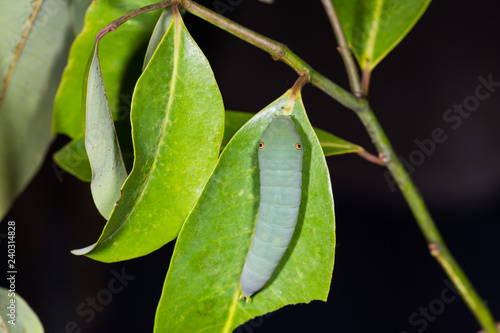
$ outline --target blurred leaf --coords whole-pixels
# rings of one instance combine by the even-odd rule
[[[225,110],[225,123],[224,136],[221,145],[221,151],[226,147],[228,143],[241,127],[247,123],[256,113],[237,111]]]
[[[73,253],[84,254],[99,261],[110,262],[124,260],[148,254],[176,238],[184,221],[196,202],[216,163],[223,134],[224,110],[221,96],[209,63],[186,29],[177,11],[172,24],[137,84],[133,99],[131,118],[134,148],[136,154],[133,169],[122,189],[122,196],[108,222],[95,248],[90,247]]]
[[[316,127],[313,128],[318,138],[325,155],[328,156],[350,153],[355,153],[364,152],[363,148],[340,138]],[[224,148],[237,131],[256,114],[248,112],[234,111],[226,110],[225,126],[224,137],[221,146],[222,151]]]
[[[61,168],[68,172],[79,179],[86,182],[90,182],[92,177],[92,172],[90,167],[90,163],[85,149],[85,142],[83,137],[78,137],[73,140],[64,146],[64,147],[54,154],[53,158]]]
[[[125,168],[118,141],[111,112],[107,98],[106,91],[99,62],[98,49],[99,41],[96,41],[91,62],[89,68],[86,84],[85,117],[86,121],[85,130],[85,146],[91,167],[92,173],[91,191],[96,206],[101,214],[105,219],[109,218],[116,202],[120,199],[121,193],[121,188],[127,177],[127,172]]]
[[[321,300],[326,301],[329,290],[333,267],[335,242],[335,230],[332,191],[327,165],[318,140],[308,120],[299,94],[293,103],[292,92],[289,91],[258,114],[238,131],[222,153],[218,163],[195,207],[186,221],[178,238],[155,318],[155,332],[229,332],[252,318],[278,309],[286,305]],[[304,148],[303,180],[301,206],[297,226],[290,245],[268,284],[247,303],[243,300],[238,300],[240,293],[240,278],[244,262],[249,249],[257,218],[259,198],[259,172],[257,156],[258,143],[274,115],[282,114],[291,101],[291,113]]]
[[[82,85],[88,57],[92,50],[96,34],[109,23],[131,11],[152,3],[146,0],[97,0],[92,3],[87,11],[84,28],[71,47],[67,66],[64,71],[63,77],[54,103],[53,132],[65,134],[73,138],[80,136],[82,132],[80,113],[82,104]],[[136,53],[144,48],[150,36],[159,15],[160,11],[154,11],[137,16],[123,24],[119,29],[106,35],[100,45],[100,60],[108,98],[114,119],[122,118],[129,116],[120,111],[120,101],[128,96],[120,96],[120,91],[130,63]]]
[[[91,5],[92,0],[69,0],[71,26],[75,35],[77,35],[83,30],[86,10]]]
[[[4,1],[0,13],[0,30],[2,34],[0,41],[0,109],[0,167],[0,219],[5,215],[15,199],[24,189],[35,174],[43,161],[47,150],[53,138],[50,129],[50,124],[54,97],[73,36],[69,25],[67,2],[23,1]],[[28,36],[27,40],[22,36]]]
[[[359,146],[347,141],[318,128],[314,127],[315,132],[322,148],[325,156],[338,155],[348,153],[357,153],[362,152],[365,150]]]
[[[7,288],[0,287],[0,307],[3,311],[0,311],[0,316],[5,326],[6,330],[0,327],[0,332],[17,333],[43,333],[44,331],[43,327],[38,317],[25,300],[20,295],[16,293],[13,297]],[[11,311],[9,307],[13,307],[14,305],[15,313],[13,317],[10,316]],[[14,303],[10,302],[14,301]]]
[[[425,11],[431,0],[414,0],[410,1],[390,0],[359,0],[355,1],[337,0],[331,0],[334,6],[345,34],[346,38],[362,69],[372,70],[408,33],[413,27]]]

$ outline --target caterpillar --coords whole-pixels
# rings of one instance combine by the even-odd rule
[[[240,280],[242,289],[240,298],[244,297],[248,300],[251,296],[263,288],[269,280],[287,249],[293,235],[298,216],[301,197],[303,149],[300,137],[296,130],[293,122],[289,116],[278,115],[273,119],[264,134],[259,145],[258,155],[260,174],[260,200],[257,224],[252,243],[245,262]]]

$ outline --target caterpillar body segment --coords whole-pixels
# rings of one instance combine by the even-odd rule
[[[301,140],[290,117],[286,116],[276,116],[272,121],[263,136],[258,149],[260,176],[260,198],[259,213],[255,232],[249,252],[241,274],[242,296],[247,299],[264,287],[271,277],[287,249],[293,235],[297,221],[301,197],[302,173],[302,165],[303,153]]]

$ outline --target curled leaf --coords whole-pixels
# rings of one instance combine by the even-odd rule
[[[99,62],[98,49],[98,45],[99,41],[97,40],[94,48],[86,82],[85,119],[85,146],[92,172],[91,190],[94,201],[100,213],[105,219],[109,219],[115,204],[119,199],[121,194],[120,190],[127,176],[126,170],[119,145],[109,104]]]
[[[82,126],[80,117],[82,104],[82,84],[85,75],[88,56],[93,47],[96,35],[101,29],[114,20],[138,8],[150,4],[149,0],[111,0],[107,1],[93,1],[86,13],[84,28],[71,47],[68,60],[54,103],[54,112],[52,122],[54,132],[67,135],[72,138],[82,135]],[[117,30],[104,38],[104,42],[100,46],[100,62],[102,67],[103,77],[106,85],[108,100],[115,120],[121,118],[128,118],[128,111],[126,112],[120,107],[124,100],[129,100],[130,96],[125,95],[121,90],[129,69],[131,61],[138,51],[142,49],[150,36],[160,11],[153,11],[136,17],[126,22]]]

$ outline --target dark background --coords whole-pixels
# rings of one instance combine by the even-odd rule
[[[500,206],[500,177],[499,130],[500,86],[455,130],[442,119],[445,111],[474,94],[479,75],[500,82],[498,23],[500,4],[496,0],[459,1],[435,0],[411,33],[377,66],[373,74],[370,96],[372,106],[398,153],[406,160],[418,147],[413,140],[429,139],[434,128],[442,128],[448,137],[411,174],[423,195],[446,242],[480,294],[487,302],[495,317],[500,321]],[[327,158],[331,173],[335,198],[338,247],[329,301],[287,307],[239,328],[239,332],[428,332],[478,332],[479,326],[461,299],[455,298],[440,309],[442,294],[454,298],[447,290],[446,276],[427,250],[427,246],[399,191],[392,192],[384,176],[384,168],[369,163],[352,154]],[[15,220],[17,224],[17,289],[39,315],[48,333],[66,332],[66,325],[78,327],[83,332],[151,332],[156,308],[173,247],[172,243],[145,257],[114,264],[105,264],[70,254],[70,250],[88,245],[97,239],[105,223],[93,205],[88,185],[67,174],[57,177],[51,155],[68,141],[59,136],[54,143],[41,171],[14,205],[6,220]],[[213,66],[227,109],[257,112],[291,87],[297,75],[284,64],[275,62],[265,53],[187,13],[184,21]],[[328,20],[319,1],[277,0],[273,6],[253,0],[245,0],[224,15],[258,32],[286,44],[317,70],[347,88],[347,80]],[[314,87],[305,86],[303,96],[312,124],[374,151],[368,136],[354,113],[346,109]],[[87,298],[96,296],[121,269],[135,278],[87,323],[88,315],[77,315],[77,308],[88,309]],[[414,313],[430,306],[439,314],[411,325],[409,317]],[[199,2],[213,9],[212,0]],[[6,223],[1,223],[1,232],[5,233]]]

